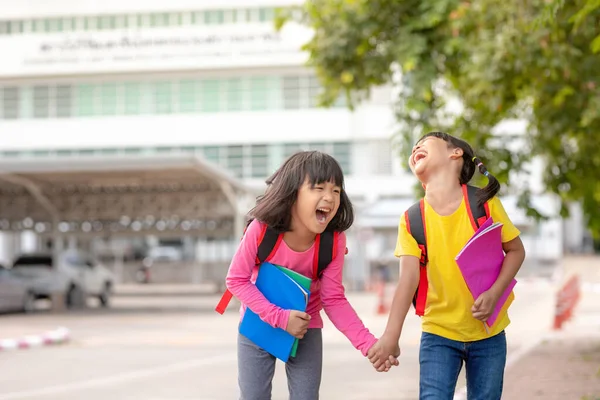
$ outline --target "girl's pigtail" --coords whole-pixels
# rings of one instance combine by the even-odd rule
[[[483,163],[479,158],[475,156],[472,160],[476,167],[479,169],[480,173],[488,178],[488,184],[483,188],[479,189],[479,200],[480,204],[484,204],[495,196],[499,192],[500,188],[500,184],[498,180],[491,174],[489,172]]]

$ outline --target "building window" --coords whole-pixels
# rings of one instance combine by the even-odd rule
[[[244,150],[243,146],[227,146],[226,168],[230,170],[234,175],[239,177],[243,176],[244,166]]]
[[[126,83],[124,86],[124,111],[126,115],[137,115],[141,114],[141,102],[142,96],[140,84],[131,82],[133,83]]]
[[[5,87],[2,92],[2,117],[5,119],[15,119],[19,118],[20,101],[20,97],[19,88],[15,87]]]
[[[17,98],[18,108],[26,112],[7,112],[3,118],[62,118],[74,116],[83,117],[95,117],[121,115],[161,115],[177,113],[207,113],[226,112],[306,109],[316,107],[316,101],[309,96],[316,94],[316,79],[306,76],[252,76],[208,79],[184,79],[176,81],[115,82],[70,84],[25,86],[16,89],[22,94]],[[11,100],[7,98],[7,108]]]
[[[50,99],[48,86],[34,86],[33,91],[33,107],[33,118],[48,118],[49,114],[50,104],[49,106]]]
[[[96,110],[95,103],[95,87],[92,85],[79,85],[77,89],[77,115],[86,117],[87,116],[93,116]]]
[[[217,80],[206,80],[201,82],[202,106],[202,111],[207,112],[219,112],[221,107],[220,103],[221,97],[220,82]]]
[[[351,148],[350,143],[346,142],[337,142],[333,144],[332,155],[338,162],[343,170],[344,174],[352,174],[351,167]]]
[[[179,111],[183,113],[191,113],[200,110],[198,106],[200,102],[200,93],[197,89],[197,83],[192,80],[184,80],[179,83],[178,91],[179,97]]]
[[[204,158],[210,162],[218,165],[221,164],[220,161],[220,148],[216,146],[208,146],[203,148],[203,152]]]
[[[155,89],[155,112],[158,114],[169,114],[173,112],[173,101],[172,84],[169,82],[162,82],[156,84]]]
[[[300,77],[296,76],[287,76],[283,78],[283,89],[284,109],[300,109]]]
[[[268,149],[267,145],[252,145],[250,148],[251,173],[251,177],[258,178],[262,178],[268,176],[268,167],[269,163],[268,156]]]
[[[38,149],[23,151],[12,151],[9,155],[5,151],[2,156],[21,157],[33,155],[37,157],[60,156],[96,156],[100,155],[111,156],[122,154],[132,155],[157,154],[170,154],[174,153],[201,154],[207,161],[220,166],[226,168],[236,176],[242,178],[265,178],[271,173],[270,166],[279,166],[284,160],[280,158],[285,155],[285,159],[300,150],[315,149],[325,149],[337,159],[346,175],[350,173],[351,165],[351,142],[315,142],[311,143],[259,144],[243,145],[203,146],[181,145],[150,147],[105,148],[95,149],[90,148],[76,149],[60,149],[51,151],[42,149]]]
[[[56,87],[55,99],[56,115],[59,118],[71,117],[72,113],[72,103],[73,93],[72,86],[68,85],[60,85]]]

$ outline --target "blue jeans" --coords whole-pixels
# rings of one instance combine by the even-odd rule
[[[452,400],[454,395],[458,377],[464,360],[466,368],[467,392],[468,400],[501,400],[507,349],[505,332],[504,331],[492,337],[480,341],[468,342],[461,342],[452,340],[436,335],[423,332],[421,339],[419,359],[420,363],[420,400]]]

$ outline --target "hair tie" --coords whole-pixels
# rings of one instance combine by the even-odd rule
[[[484,174],[484,176],[488,177],[489,176],[489,172],[487,171],[485,171]]]
[[[480,161],[478,165],[477,163],[477,166],[478,168],[482,166],[484,164],[481,162]]]
[[[472,159],[472,161],[474,164],[477,157],[475,155]]]

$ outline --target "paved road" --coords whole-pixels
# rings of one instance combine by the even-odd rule
[[[28,316],[16,315],[0,316],[0,339],[17,332],[34,333],[64,325],[72,331],[73,339],[68,345],[5,352],[0,354],[0,400],[19,399],[54,400],[127,400],[131,399],[164,400],[231,400],[237,398],[236,365],[235,349],[237,314],[235,310],[220,316],[211,311],[217,300],[215,296],[158,297],[152,298],[137,296],[116,298],[112,310],[93,309],[82,313],[63,315],[40,313]],[[328,321],[324,332],[325,354],[321,395],[323,399],[366,399],[373,400],[417,398],[419,319],[412,314],[408,319],[401,342],[402,350],[401,365],[387,374],[376,373],[371,366]],[[550,327],[553,303],[553,287],[548,283],[522,283],[516,289],[516,300],[511,310],[512,324],[508,330],[510,356],[518,356],[520,350],[533,338]],[[375,315],[376,299],[373,294],[349,293],[348,297],[370,329],[377,335],[382,332],[386,321],[384,316]],[[284,371],[280,363],[274,381],[273,400],[287,399],[287,392]]]

